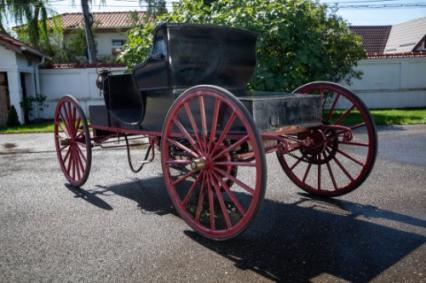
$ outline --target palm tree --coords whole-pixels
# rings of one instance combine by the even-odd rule
[[[94,37],[92,32],[93,18],[90,12],[89,3],[90,0],[81,0],[81,4],[83,13],[84,21],[85,37],[86,35],[87,50],[88,60],[90,64],[96,63],[96,49],[95,44]],[[105,0],[101,1],[105,4]]]
[[[16,23],[21,24],[25,24],[27,29],[30,43],[33,47],[38,48],[40,47],[40,42],[41,34],[46,35],[42,37],[46,40],[47,47],[49,44],[47,34],[47,18],[48,0],[29,0],[25,1],[21,0],[0,0],[0,31],[8,33],[4,27],[3,23],[8,14],[14,19]]]

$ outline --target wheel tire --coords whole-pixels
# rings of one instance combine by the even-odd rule
[[[248,111],[236,97],[223,88],[202,85],[190,88],[177,98],[169,110],[164,122],[161,143],[161,162],[166,186],[170,197],[175,208],[183,220],[198,233],[207,238],[217,240],[224,240],[236,237],[247,228],[255,216],[263,200],[266,186],[266,166],[265,155],[260,136]],[[244,143],[249,143],[252,151],[243,153],[254,157],[249,161],[238,159],[240,147]],[[238,167],[239,176],[235,178],[231,167]]]
[[[301,189],[311,194],[319,196],[332,197],[344,195],[358,188],[366,179],[374,166],[377,153],[377,135],[375,125],[365,104],[351,91],[337,84],[329,82],[313,82],[303,85],[292,92],[296,95],[313,94],[319,94],[322,98],[323,123],[327,125],[343,125],[352,129],[352,139],[349,143],[344,141],[336,132],[326,130],[323,134],[335,137],[332,143],[327,145],[324,151],[316,156],[303,148],[288,154],[277,153],[278,160],[288,177]],[[342,111],[335,109],[339,106],[345,106],[346,110]],[[315,129],[310,129],[311,133],[320,132]]]
[[[56,107],[54,119],[54,134],[57,157],[62,170],[66,178],[70,184],[76,187],[80,187],[86,182],[90,172],[91,166],[91,140],[87,120],[83,111],[75,98],[71,96],[64,96],[59,101]]]

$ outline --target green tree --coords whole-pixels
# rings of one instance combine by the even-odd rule
[[[19,24],[25,24],[24,29],[26,29],[28,37],[28,41],[34,48],[39,48],[40,46],[41,39],[43,39],[46,46],[49,46],[47,26],[47,16],[49,8],[47,0],[0,0],[0,31],[6,32],[3,24],[8,14]]]
[[[360,38],[356,35],[351,33],[346,22],[332,11],[328,10],[327,6],[310,0],[272,0],[268,1],[260,0],[218,0],[214,1],[200,0],[182,0],[172,12],[157,18],[158,21],[185,23],[216,24],[242,28],[259,33],[257,45],[257,68],[249,87],[258,90],[290,91],[302,84],[314,80],[349,81],[354,77],[359,78],[362,74],[352,69],[365,55]],[[141,62],[148,54],[152,36],[148,35],[153,29],[152,25],[146,25],[142,28],[136,28],[130,31],[127,45],[120,59],[131,68],[137,63]]]

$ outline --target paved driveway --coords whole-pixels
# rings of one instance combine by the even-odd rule
[[[134,176],[128,168],[124,150],[106,150],[94,152],[91,176],[82,191],[66,185],[57,163],[50,135],[0,135],[0,282],[52,281],[125,282],[186,282],[190,281],[213,282],[308,281],[320,282],[331,281],[426,282],[426,126],[380,128],[379,134],[379,156],[374,170],[364,185],[356,191],[346,196],[330,200],[312,198],[300,192],[283,173],[273,155],[268,157],[268,184],[266,198],[259,216],[251,228],[238,238],[228,242],[211,242],[196,235],[173,212],[164,185],[158,160],[141,173]]]

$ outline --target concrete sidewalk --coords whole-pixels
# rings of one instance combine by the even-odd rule
[[[0,154],[28,153],[32,153],[55,152],[53,133],[38,133],[36,134],[0,134]],[[408,147],[413,148],[423,147],[425,145],[413,144],[404,137],[411,134],[422,134],[426,132],[426,125],[418,125],[400,126],[394,125],[396,126],[381,126],[377,127],[379,135],[379,144],[381,139],[386,138],[389,132],[397,131],[401,133],[400,137]],[[420,154],[420,158],[426,157],[426,152],[424,152],[417,150],[417,154]],[[395,148],[390,151],[394,152]]]
[[[0,154],[21,153],[32,153],[51,152],[55,152],[55,147],[54,142],[53,133],[36,133],[32,134],[0,134]]]

